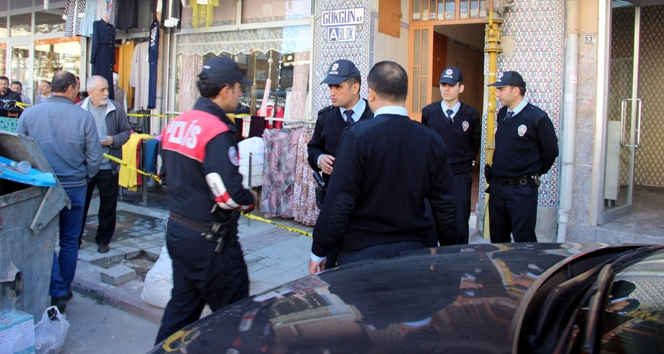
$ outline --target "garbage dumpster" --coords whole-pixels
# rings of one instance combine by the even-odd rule
[[[50,276],[55,246],[55,238],[59,228],[59,211],[69,204],[69,200],[66,193],[58,181],[51,187],[39,187],[0,178],[0,311],[11,309],[21,310],[30,313],[36,318],[41,318],[41,313],[49,304],[49,292]],[[15,161],[28,161],[35,170],[54,173],[39,148],[31,138],[7,132],[0,131],[0,156]],[[0,169],[0,173],[9,169]]]

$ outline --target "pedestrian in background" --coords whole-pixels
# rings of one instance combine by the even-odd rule
[[[28,104],[32,104],[32,102],[29,97],[25,96],[22,92],[22,83],[19,81],[13,81],[11,84],[11,90],[20,95],[21,102]]]
[[[90,113],[76,107],[73,101],[79,90],[75,75],[65,71],[57,71],[52,79],[53,95],[41,104],[24,111],[17,123],[17,133],[26,135],[34,139],[67,194],[71,204],[69,208],[64,208],[59,215],[59,252],[54,256],[49,293],[51,297],[51,304],[57,306],[60,312],[65,312],[67,301],[72,298],[71,285],[75,275],[78,256],[78,238],[81,228],[88,180],[96,175],[101,165],[102,151],[94,119]]]
[[[422,123],[435,131],[442,137],[447,149],[448,157],[454,178],[454,194],[459,234],[457,244],[468,244],[469,232],[469,222],[471,207],[471,194],[473,181],[471,171],[480,148],[481,138],[481,121],[479,113],[475,108],[459,101],[459,95],[464,91],[463,76],[459,69],[453,65],[443,70],[439,83],[439,87],[443,100],[426,106],[422,110]]]
[[[52,83],[47,80],[40,80],[39,87],[39,94],[36,98],[35,101],[35,105],[36,105],[44,101],[52,95],[52,89],[51,84]],[[80,88],[80,81],[79,83],[79,90]],[[75,96],[74,99],[76,98]]]
[[[162,154],[164,177],[169,188],[168,199],[170,214],[167,226],[166,243],[173,267],[173,283],[172,296],[166,308],[156,340],[157,344],[182,328],[198,320],[206,302],[214,312],[245,297],[249,297],[249,282],[247,268],[237,236],[239,211],[249,211],[253,209],[257,199],[256,193],[249,189],[244,189],[238,168],[240,159],[237,146],[237,128],[225,113],[235,111],[242,93],[241,85],[252,86],[252,82],[245,77],[235,61],[229,58],[213,58],[205,63],[198,77],[197,86],[201,96],[195,104],[193,109],[172,120],[162,133]]]
[[[535,230],[536,225],[539,177],[549,171],[558,155],[557,139],[552,122],[546,112],[525,100],[526,84],[521,75],[513,70],[499,74],[496,82],[489,85],[496,87],[496,94],[503,107],[498,111],[493,164],[485,167],[485,176],[490,185],[489,212],[491,242],[496,243],[510,242],[512,236],[515,242],[537,242]]]
[[[104,153],[122,160],[122,147],[129,139],[131,132],[127,117],[121,105],[117,102],[108,98],[109,86],[105,78],[101,76],[94,75],[87,80],[86,87],[89,96],[77,105],[93,115],[99,137],[98,141]],[[110,249],[109,245],[112,239],[116,225],[116,213],[119,188],[118,182],[120,165],[114,161],[103,158],[99,172],[88,182],[81,231],[79,237],[79,245],[81,244],[89,207],[93,192],[98,186],[99,194],[98,226],[95,237],[99,253],[107,253]]]
[[[453,194],[454,182],[444,143],[438,134],[408,117],[405,103],[408,91],[408,78],[405,70],[398,64],[387,60],[374,65],[367,78],[369,88],[368,101],[371,110],[375,113],[373,118],[355,123],[344,131],[340,140],[335,163],[335,171],[331,177],[328,193],[313,232],[313,241],[308,270],[312,274],[325,269],[327,251],[333,246],[338,248],[337,264],[342,265],[413,249],[424,248],[432,226],[425,214],[424,198],[429,198],[443,245],[455,244],[458,237]]]

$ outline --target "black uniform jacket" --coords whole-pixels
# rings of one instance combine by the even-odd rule
[[[425,243],[431,230],[431,220],[425,217],[424,199],[429,198],[439,233],[450,240],[449,244],[456,243],[457,231],[455,214],[456,210],[453,196],[454,182],[443,141],[438,134],[406,116],[390,114],[382,114],[371,119],[357,122],[345,130],[340,140],[337,158],[324,203],[313,233],[312,253],[320,257],[324,257],[332,246],[337,246],[340,250],[355,251],[383,243],[418,241]]]
[[[164,129],[161,153],[163,164],[163,174],[168,184],[168,206],[171,211],[193,220],[205,222],[214,221],[223,221],[219,215],[210,213],[216,204],[229,212],[233,210],[248,210],[254,207],[254,196],[242,186],[242,176],[238,171],[239,157],[237,146],[237,129],[220,107],[208,99],[201,96],[194,106],[194,110],[187,112],[174,120]],[[187,113],[194,114],[197,119],[187,121],[180,119]],[[215,178],[215,174],[221,177],[221,183],[210,183]],[[207,119],[218,119],[219,121],[203,122]],[[216,190],[212,192],[212,184]]]
[[[540,175],[548,172],[558,155],[557,137],[552,123],[545,111],[529,103],[518,113],[506,121],[507,107],[502,107],[498,114],[497,121],[497,128],[495,136],[495,150],[492,168],[492,175],[499,177],[516,177],[531,173]]]
[[[469,172],[472,168],[472,163],[480,149],[482,124],[479,113],[476,109],[466,104],[462,103],[453,120],[450,120],[442,110],[441,101],[427,105],[422,110],[422,118],[421,123],[431,128],[435,131],[442,137],[447,149],[448,157],[453,173],[458,174]]]
[[[321,171],[317,164],[318,157],[322,154],[329,154],[336,158],[339,140],[343,131],[348,125],[345,119],[342,115],[339,108],[331,105],[322,109],[318,112],[318,116],[312,138],[308,144],[308,162],[314,171]],[[372,113],[366,100],[365,99],[366,107],[361,116],[360,120],[368,119],[372,117]],[[323,177],[326,182],[329,181],[329,175],[323,173]]]

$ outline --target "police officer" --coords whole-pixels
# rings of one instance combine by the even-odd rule
[[[372,113],[365,99],[360,98],[361,74],[352,61],[346,60],[337,60],[330,66],[327,76],[321,83],[329,86],[332,105],[324,108],[318,112],[318,116],[312,138],[308,144],[308,161],[313,170],[323,172],[323,180],[327,183],[332,173],[340,137],[343,130],[349,125],[359,120],[371,118]]]
[[[451,66],[442,71],[439,86],[443,100],[425,106],[422,110],[422,123],[435,131],[442,137],[447,149],[448,157],[453,174],[455,187],[454,192],[459,233],[458,244],[468,244],[469,228],[468,224],[470,216],[472,180],[471,173],[472,166],[480,147],[481,135],[481,122],[479,113],[476,109],[459,101],[459,94],[464,91],[463,78],[462,74],[456,66]]]
[[[173,284],[172,297],[166,308],[156,341],[160,342],[183,327],[198,320],[206,302],[213,312],[248,296],[249,286],[247,268],[237,236],[238,211],[248,211],[253,209],[257,198],[256,193],[242,187],[242,177],[238,170],[239,158],[235,126],[225,113],[235,109],[242,94],[241,84],[249,86],[253,83],[244,76],[234,60],[227,58],[214,58],[206,62],[198,78],[197,86],[201,96],[195,104],[193,110],[186,112],[170,122],[163,132],[162,151],[163,166],[169,189],[168,206],[171,212],[167,227],[166,244],[173,263]]]
[[[486,177],[490,184],[489,212],[490,218],[490,234],[492,242],[510,242],[510,233],[516,242],[537,242],[535,231],[537,212],[539,177],[549,171],[558,155],[557,139],[553,125],[546,112],[528,102],[524,97],[527,86],[519,72],[510,71],[499,74],[496,82],[489,85],[497,88],[497,97],[503,106],[498,113],[495,140],[495,151],[492,166],[487,168]]]
[[[375,64],[368,76],[368,104],[375,114],[373,118],[355,123],[344,131],[340,140],[335,163],[335,172],[331,176],[328,193],[313,232],[312,253],[308,268],[312,274],[325,268],[325,257],[332,246],[339,248],[337,264],[341,265],[412,249],[423,248],[431,229],[431,223],[425,215],[424,198],[430,200],[440,236],[444,235],[446,244],[455,244],[458,236],[453,195],[454,183],[444,143],[439,135],[408,117],[405,102],[408,90],[408,78],[404,69],[397,63],[385,61]]]

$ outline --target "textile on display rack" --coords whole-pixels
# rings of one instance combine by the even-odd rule
[[[86,6],[86,0],[67,0],[64,11],[63,16],[66,22],[65,25],[65,37],[70,37],[80,35],[81,21],[85,14]]]
[[[149,72],[150,74],[149,65],[149,41],[139,43],[135,47],[132,56],[132,61],[129,85],[134,88],[134,104],[133,106],[134,110],[144,109],[148,107]]]
[[[132,28],[138,28],[138,24],[139,0],[114,0],[118,8],[117,19],[116,24],[116,28],[124,30]]]
[[[184,0],[158,0],[156,8],[157,12],[161,12],[162,26],[165,34],[169,34],[179,32],[181,27],[181,23],[183,4]]]
[[[93,65],[92,70],[92,75],[98,75],[104,77],[110,86],[113,84],[113,67],[115,63],[115,43],[116,31],[113,25],[103,20],[94,21],[94,28],[90,61]],[[114,99],[114,94],[113,90],[109,90],[108,98]]]
[[[149,77],[148,100],[147,108],[152,109],[156,108],[157,75],[158,52],[159,40],[159,22],[155,18],[150,28],[149,51],[148,55],[149,67]]]
[[[139,167],[138,154],[138,148],[142,141],[145,140],[153,139],[153,136],[146,134],[131,134],[128,142],[124,144],[122,148],[123,154],[122,160],[131,166]],[[140,184],[138,173],[126,167],[121,166],[119,174],[119,185],[131,191],[137,191]]]
[[[293,194],[293,216],[294,220],[308,226],[314,226],[317,220],[320,211],[316,205],[316,199],[315,195],[316,183],[313,177],[313,171],[309,165],[307,159],[308,152],[307,145],[311,138],[310,129],[309,132],[301,134],[298,142],[294,189]]]
[[[117,0],[68,0],[65,5],[63,17],[66,21],[65,28],[65,36],[75,36],[79,35],[89,37],[93,36],[94,28],[94,22],[102,18],[106,18],[111,25],[115,25],[115,22],[118,9],[118,5]]]
[[[119,47],[119,59],[118,68],[119,80],[118,85],[125,93],[128,106],[127,107],[127,111],[132,106],[133,92],[133,88],[129,85],[131,73],[132,59],[134,48],[134,41],[128,41]]]
[[[202,56],[195,54],[189,55],[181,55],[182,62],[179,66],[180,70],[180,75],[178,83],[178,111],[184,112],[192,109],[194,104],[200,95],[196,83],[198,79],[197,76],[202,70],[203,62]]]
[[[205,27],[207,30],[213,22],[214,18],[214,7],[219,6],[219,0],[190,0],[190,5],[192,9],[192,26],[197,27],[205,22]]]
[[[267,217],[280,216],[286,218],[293,218],[293,195],[295,179],[295,171],[297,156],[297,147],[300,135],[307,133],[307,128],[301,128],[292,130],[265,130],[263,134],[263,139],[265,143],[265,147],[263,179],[260,211]]]

